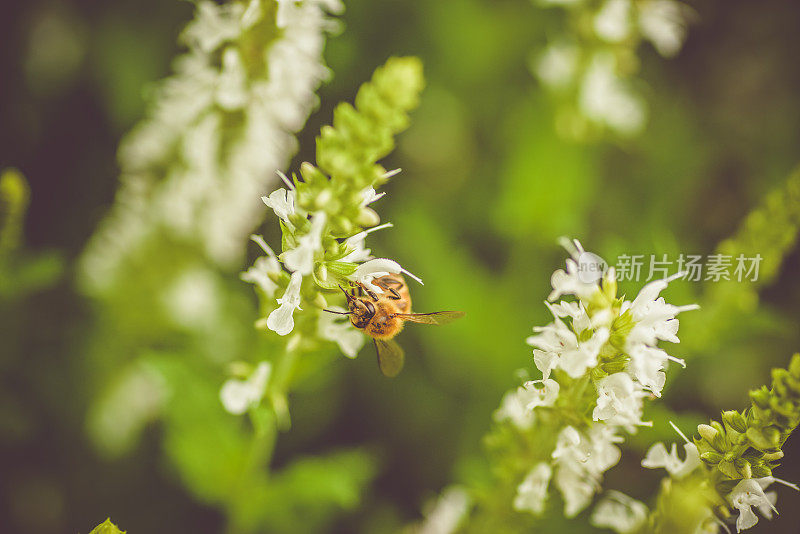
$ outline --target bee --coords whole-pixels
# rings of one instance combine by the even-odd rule
[[[464,311],[443,311],[428,313],[413,313],[411,309],[411,298],[409,289],[402,275],[398,274],[390,274],[373,280],[372,284],[381,288],[384,293],[378,294],[359,284],[349,290],[340,287],[347,298],[348,312],[332,312],[350,316],[351,324],[371,337],[376,349],[378,364],[381,371],[386,377],[394,377],[402,370],[404,363],[404,351],[393,338],[400,333],[407,321],[421,324],[442,325],[464,316]]]

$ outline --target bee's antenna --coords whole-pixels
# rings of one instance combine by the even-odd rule
[[[339,286],[339,287],[347,298],[348,302],[354,298],[340,285]]]
[[[349,315],[353,312],[347,311],[349,312],[343,312],[326,309],[323,309],[322,311],[335,314],[344,315]]]

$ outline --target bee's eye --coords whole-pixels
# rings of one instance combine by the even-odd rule
[[[372,303],[368,301],[367,300],[364,304],[367,312],[370,316],[375,314],[375,309]]]

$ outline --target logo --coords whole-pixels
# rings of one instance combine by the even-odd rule
[[[584,283],[590,284],[601,280],[603,276],[608,269],[607,263],[599,256],[590,252],[581,252],[577,259],[578,271],[577,275],[579,280]]]

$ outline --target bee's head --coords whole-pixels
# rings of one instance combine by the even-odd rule
[[[348,308],[350,313],[350,319],[353,326],[360,329],[364,329],[372,319],[375,314],[376,310],[372,302],[366,298],[360,298],[352,296],[346,290],[342,289],[347,299]]]

